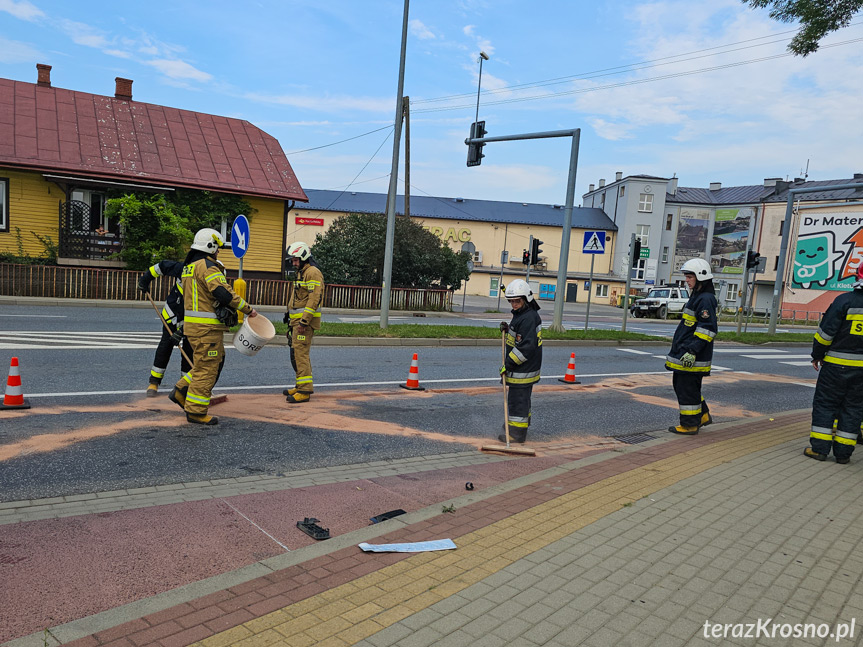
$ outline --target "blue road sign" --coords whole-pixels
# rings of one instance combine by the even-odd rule
[[[250,228],[248,220],[245,215],[238,215],[235,219],[232,226],[232,235],[231,246],[233,254],[238,258],[242,258],[248,249],[250,238]]]
[[[583,253],[590,254],[604,254],[606,239],[606,232],[601,230],[599,231],[585,231],[584,236]]]

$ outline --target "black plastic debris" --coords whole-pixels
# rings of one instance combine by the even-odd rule
[[[474,488],[474,484],[471,482],[467,482],[465,485],[465,489],[469,491],[473,490]]]
[[[315,518],[304,518],[303,522],[297,521],[297,527],[314,539],[319,540],[330,539],[330,534],[329,529],[323,528],[316,524],[319,520]]]
[[[402,509],[395,509],[370,518],[370,521],[374,524],[402,515],[407,513]]]

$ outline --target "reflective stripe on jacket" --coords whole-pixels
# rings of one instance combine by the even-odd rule
[[[210,330],[215,326],[219,326],[226,331],[226,328],[216,317],[216,309],[220,304],[248,314],[252,309],[246,301],[235,293],[223,273],[219,263],[208,257],[198,260],[184,267],[182,274],[182,286],[185,310],[184,314],[186,335],[192,335]]]
[[[290,319],[292,324],[298,321],[303,325],[309,326],[314,330],[319,330],[321,326],[321,317],[320,308],[323,302],[324,284],[322,273],[316,265],[307,264],[298,271],[298,278],[294,281],[292,297],[288,306]]]
[[[814,338],[811,356],[813,360],[819,360],[838,365],[854,367],[863,367],[863,289],[854,289],[835,298],[824,314]]]
[[[178,261],[164,260],[152,266],[146,271],[150,276],[155,277],[162,276],[171,277],[175,279],[164,305],[161,313],[166,322],[177,325],[176,324],[183,320],[184,309],[181,278],[184,265]]]
[[[699,291],[692,295],[682,311],[682,319],[674,334],[671,348],[666,358],[665,366],[667,370],[701,374],[709,374],[711,367],[714,340],[718,329],[718,306],[714,293]],[[688,352],[694,354],[696,359],[692,367],[684,367],[681,358]]]

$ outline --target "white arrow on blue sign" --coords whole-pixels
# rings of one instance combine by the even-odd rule
[[[238,258],[242,258],[248,249],[250,238],[250,228],[248,220],[245,215],[238,215],[233,222],[231,247],[234,255]]]
[[[606,239],[606,232],[601,230],[599,231],[585,231],[584,236],[583,253],[590,254],[604,254]]]

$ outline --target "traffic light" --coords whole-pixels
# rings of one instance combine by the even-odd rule
[[[485,143],[470,143],[468,151],[467,164],[468,167],[477,166],[481,164],[481,160],[484,156],[482,149]],[[485,137],[486,133],[484,120],[471,123],[470,134],[470,139],[477,139]]]
[[[639,261],[641,249],[641,244],[640,240],[636,238],[632,246],[631,263],[631,268],[637,268]]]
[[[522,260],[523,264],[528,265],[530,262],[530,252],[527,251],[529,250],[524,250]]]
[[[530,257],[530,263],[534,265],[539,262],[539,256],[542,250],[539,246],[544,242],[536,238],[532,238],[532,243]]]
[[[749,250],[747,256],[746,269],[751,269],[757,267],[759,263],[760,255],[757,251],[753,250]]]

